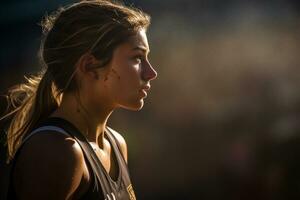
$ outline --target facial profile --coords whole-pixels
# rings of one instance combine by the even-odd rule
[[[150,51],[145,29],[141,29],[134,35],[129,38],[129,40],[117,46],[113,53],[112,59],[105,68],[105,69],[100,72],[100,80],[102,83],[98,83],[93,93],[98,97],[98,101],[103,101],[103,97],[112,103],[113,107],[118,108],[118,107],[133,110],[140,110],[144,104],[144,100],[147,96],[151,86],[149,82],[157,77],[157,73],[151,65],[148,58],[149,51]]]

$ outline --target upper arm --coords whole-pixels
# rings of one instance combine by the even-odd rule
[[[66,199],[70,199],[80,183],[83,173],[83,165],[84,159],[82,151],[77,142],[69,137],[54,132],[50,133],[36,134],[24,144],[17,159],[14,177],[14,183],[17,196],[20,200],[54,199],[59,200]]]
[[[128,157],[127,146],[126,142],[124,138],[121,134],[109,127],[108,127],[111,131],[117,140],[117,142],[118,142],[122,152],[124,158],[127,164],[128,160]]]

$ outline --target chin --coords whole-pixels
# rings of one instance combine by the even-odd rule
[[[145,100],[141,99],[137,102],[133,103],[121,106],[121,107],[125,109],[134,111],[138,111],[142,109],[144,105],[144,101]]]

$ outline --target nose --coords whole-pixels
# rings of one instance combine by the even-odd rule
[[[149,81],[155,79],[157,77],[157,73],[152,66],[148,60],[145,64],[145,65],[142,71],[142,79],[145,81]]]

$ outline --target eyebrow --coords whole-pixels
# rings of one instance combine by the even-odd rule
[[[143,46],[137,46],[132,49],[133,50],[139,50],[143,51],[147,53],[148,52],[149,54],[150,50]]]

